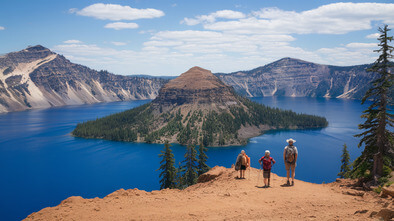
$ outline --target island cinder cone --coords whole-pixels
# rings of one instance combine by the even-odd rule
[[[234,93],[233,88],[226,85],[208,70],[198,67],[193,67],[175,79],[172,80],[161,88],[157,97],[152,103],[153,106],[166,109],[167,110],[175,106],[184,105],[214,105],[225,106],[238,104],[239,102]]]
[[[198,67],[194,67],[169,82],[160,89],[157,97],[152,102],[124,112],[93,121],[79,124],[73,132],[75,136],[90,138],[99,138],[112,140],[131,141],[153,143],[163,143],[167,140],[172,143],[179,143],[183,145],[196,144],[202,139],[205,146],[217,146],[240,145],[246,144],[249,138],[260,135],[267,130],[278,129],[316,128],[327,126],[326,118],[295,113],[267,107],[253,102],[236,94],[233,88],[225,84],[208,70]]]

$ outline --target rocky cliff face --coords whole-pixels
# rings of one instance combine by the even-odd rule
[[[284,58],[273,63],[248,71],[241,71],[228,74],[216,74],[220,79],[227,84],[234,87],[237,92],[250,97],[271,96],[314,97],[347,98],[361,99],[369,87],[369,82],[375,78],[377,74],[369,73],[365,70],[371,65],[361,65],[345,67],[322,65],[291,58]]]
[[[194,67],[177,78],[171,81],[160,89],[159,94],[152,103],[156,106],[167,109],[174,106],[185,105],[222,105],[226,106],[236,104],[238,103],[236,97],[235,99],[233,88],[230,87],[224,84],[215,76],[209,71],[199,67]]]
[[[62,56],[55,53],[44,47],[38,46],[30,47],[21,51],[10,53],[0,57],[0,112],[18,111],[28,109],[77,104],[116,101],[140,99],[154,99],[157,95],[159,90],[168,80],[156,78],[147,78],[115,75],[104,71],[96,71],[84,66],[72,63]]]

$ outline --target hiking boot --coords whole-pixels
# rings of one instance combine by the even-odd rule
[[[294,181],[292,181],[291,185],[294,186]]]
[[[287,184],[289,187],[290,185],[290,181],[288,179]]]

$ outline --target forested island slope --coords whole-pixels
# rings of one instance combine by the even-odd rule
[[[327,126],[328,122],[322,117],[296,113],[291,111],[272,108],[253,102],[246,98],[236,94],[233,88],[224,84],[209,71],[198,67],[194,67],[163,86],[159,91],[159,95],[151,102],[136,108],[95,120],[78,124],[72,134],[78,137],[106,139],[110,140],[155,143],[163,143],[167,140],[173,143],[179,143],[183,145],[198,143],[201,138],[205,146],[215,146],[242,145],[246,144],[249,138],[259,135],[268,130],[283,129],[295,129],[318,128]]]

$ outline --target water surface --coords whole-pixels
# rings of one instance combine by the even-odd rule
[[[69,135],[77,123],[94,119],[141,105],[149,101],[133,101],[74,106],[0,114],[0,220],[21,220],[29,214],[45,207],[57,205],[69,196],[81,196],[85,198],[102,197],[120,188],[128,189],[135,188],[151,191],[159,188],[158,169],[160,160],[158,156],[164,145],[106,141],[104,140],[75,138]],[[339,170],[343,144],[347,143],[352,161],[360,154],[361,150],[357,148],[358,139],[352,136],[358,133],[357,125],[363,121],[359,117],[364,108],[359,101],[317,98],[281,98],[270,97],[253,99],[257,102],[302,113],[314,114],[327,117],[329,124],[327,128],[316,130],[293,130],[271,131],[258,137],[252,138],[250,143],[242,147],[209,148],[207,153],[209,157],[208,166],[218,165],[229,167],[234,163],[237,154],[243,149],[251,158],[253,167],[259,167],[258,160],[267,148],[278,162],[273,168],[273,172],[285,177],[285,171],[282,157],[286,139],[291,138],[298,140],[295,144],[299,151],[299,159],[296,174],[297,179],[317,183],[334,181]],[[185,148],[179,145],[173,145],[173,150],[177,162],[182,160]]]

